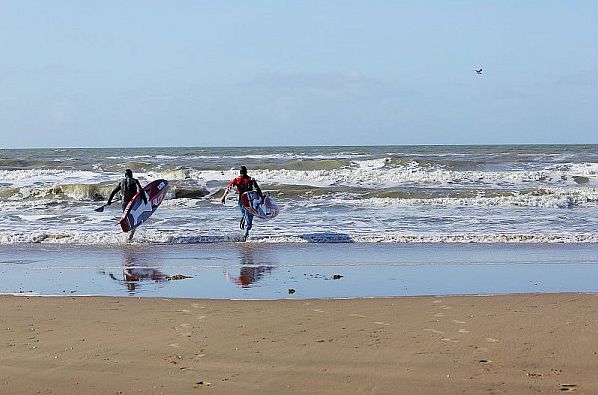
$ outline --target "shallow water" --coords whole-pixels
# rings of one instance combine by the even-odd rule
[[[250,244],[221,243],[205,245],[125,245],[113,247],[24,244],[0,247],[0,293],[29,293],[39,295],[95,295],[227,299],[331,298],[376,297],[427,295],[523,293],[534,292],[598,292],[598,246],[594,244],[362,244]],[[176,279],[179,274],[190,278]],[[289,295],[289,288],[296,291]]]

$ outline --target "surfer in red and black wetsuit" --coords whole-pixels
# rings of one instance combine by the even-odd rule
[[[115,194],[119,191],[121,191],[123,197],[122,202],[122,211],[124,212],[128,204],[138,191],[141,192],[141,196],[144,204],[147,204],[147,198],[145,193],[143,193],[143,189],[137,178],[133,178],[133,174],[130,169],[126,169],[125,174],[125,178],[123,178],[115,189],[111,193],[108,199],[107,205],[110,205]]]
[[[244,241],[246,240],[252,227],[252,223],[254,215],[245,210],[241,202],[241,197],[244,192],[256,190],[262,202],[263,200],[263,194],[258,184],[255,179],[248,176],[246,166],[240,166],[240,175],[232,180],[228,185],[221,199],[221,203],[225,204],[226,198],[228,194],[233,187],[236,187],[239,194],[238,206],[243,216],[240,222],[240,228],[244,230]]]

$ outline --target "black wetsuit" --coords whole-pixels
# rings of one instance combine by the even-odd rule
[[[143,189],[140,184],[138,180],[132,177],[126,177],[121,180],[119,184],[112,192],[108,200],[108,204],[111,204],[112,199],[117,192],[121,191],[123,197],[122,204],[122,210],[124,211],[130,201],[135,195],[139,191],[141,192]],[[142,197],[145,204],[147,201],[145,194],[142,194]]]

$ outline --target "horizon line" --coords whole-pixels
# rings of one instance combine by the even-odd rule
[[[223,145],[189,146],[175,145],[153,146],[67,146],[43,147],[0,147],[0,150],[16,150],[59,149],[165,149],[188,148],[228,149],[233,148],[248,148],[252,149],[259,148],[306,148],[359,147],[459,147],[477,147],[500,146],[593,146],[598,146],[598,142],[590,143],[500,143],[478,144],[461,144],[457,143],[451,144],[432,143],[422,144],[367,144],[359,145],[351,144],[331,145],[327,144],[317,145],[264,145],[260,146],[248,145]]]

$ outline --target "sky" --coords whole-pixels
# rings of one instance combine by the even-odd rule
[[[555,1],[314,1],[211,1],[189,0],[66,1],[0,0],[0,148],[69,147],[225,146],[316,145],[598,143],[598,4],[595,0]]]

